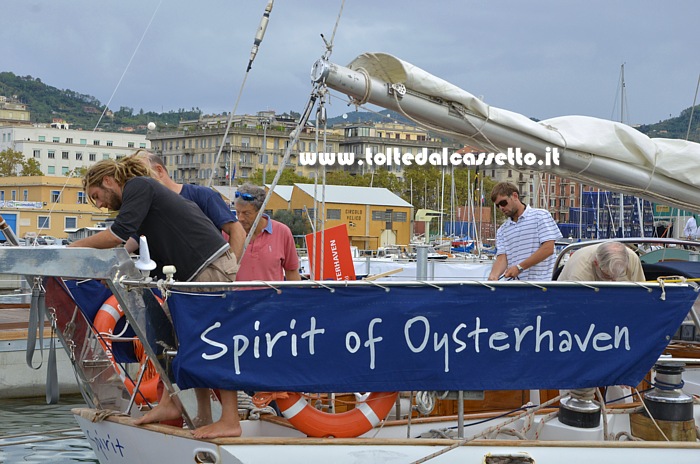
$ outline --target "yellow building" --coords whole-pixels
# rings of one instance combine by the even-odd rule
[[[318,228],[329,228],[343,224],[347,224],[351,245],[362,249],[376,249],[381,246],[394,245],[409,245],[412,233],[413,206],[401,198],[385,188],[325,185],[325,223]],[[320,217],[323,189],[319,185],[314,195],[314,184],[295,184],[289,202],[290,207],[295,214],[304,215],[304,207],[313,220],[314,215],[314,198],[316,198],[316,207]]]
[[[27,176],[23,177],[0,177],[0,213],[19,238],[42,235],[64,238],[69,237],[65,229],[75,229],[94,226],[98,223],[106,220],[109,216],[106,210],[99,210],[89,203],[82,187],[82,179],[59,176]]]

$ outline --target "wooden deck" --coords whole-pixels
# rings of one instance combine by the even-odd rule
[[[29,311],[29,305],[16,303],[12,304],[6,304],[0,303],[0,340],[7,340],[26,339],[28,331]],[[50,335],[50,323],[46,320],[44,333],[45,337]]]

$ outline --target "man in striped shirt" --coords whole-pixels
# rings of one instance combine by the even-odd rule
[[[522,203],[517,187],[513,184],[506,182],[502,182],[495,185],[491,194],[491,199],[509,219],[497,230],[496,237],[497,256],[489,276],[489,280],[497,280],[502,277],[533,281],[542,280],[551,280],[553,268],[556,258],[554,254],[554,244],[562,235],[549,212],[543,209],[533,208]]]

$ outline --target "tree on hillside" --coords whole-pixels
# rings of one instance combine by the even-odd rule
[[[283,223],[289,227],[293,235],[304,235],[310,233],[310,225],[306,216],[298,216],[290,211],[284,210],[278,210],[273,214],[272,218],[277,221]]]
[[[43,175],[39,168],[39,164],[35,159],[25,160],[22,153],[11,149],[7,149],[0,152],[0,177],[13,177],[22,175],[30,176]]]

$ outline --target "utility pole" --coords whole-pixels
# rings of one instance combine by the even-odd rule
[[[263,136],[262,159],[263,163],[262,182],[264,188],[266,181],[266,169],[267,165],[266,144],[266,130],[270,122],[270,119],[266,117],[262,117],[260,121],[263,128]],[[281,167],[284,168],[284,166]]]

